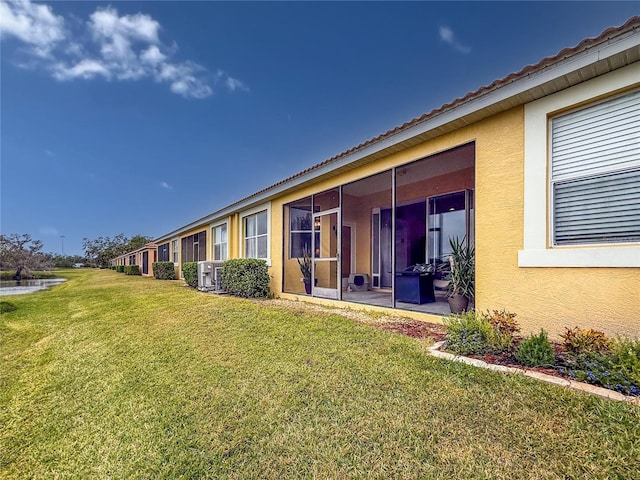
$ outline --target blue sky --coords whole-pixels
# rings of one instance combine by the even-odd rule
[[[45,242],[45,250],[60,254],[64,234],[64,254],[82,254],[82,239],[115,234],[159,236],[220,208],[508,74],[640,14],[639,2],[497,3],[355,2],[254,3],[250,2],[17,2],[0,0],[1,60],[1,125],[1,233],[29,233]]]

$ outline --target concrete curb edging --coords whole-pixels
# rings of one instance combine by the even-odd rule
[[[428,348],[429,354],[437,358],[458,362],[473,366],[503,373],[518,374],[551,384],[565,387],[615,401],[628,403],[628,404],[640,407],[640,397],[634,397],[625,395],[605,388],[592,385],[585,383],[558,377],[523,368],[525,367],[520,368],[491,364],[481,360],[471,358],[453,354],[439,350],[445,343],[443,340],[435,343]]]

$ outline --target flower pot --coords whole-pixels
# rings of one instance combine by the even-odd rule
[[[310,279],[305,279],[303,278],[302,280],[305,286],[305,290],[306,294],[311,294],[311,284]],[[318,281],[317,277],[314,282],[314,285],[317,286],[318,282]]]
[[[453,295],[448,297],[448,301],[450,306],[451,313],[457,314],[461,313],[467,310],[469,302],[469,298],[458,294]]]

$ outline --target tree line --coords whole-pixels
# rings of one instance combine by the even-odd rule
[[[149,242],[153,239],[142,235],[136,235],[130,238],[121,233],[111,237],[99,237],[95,239],[83,238],[83,245],[84,256],[72,255],[66,256],[43,252],[43,242],[37,239],[33,239],[30,234],[20,234],[0,235],[0,270],[15,272],[14,279],[18,280],[30,276],[30,272],[37,271],[50,270],[54,268],[70,268],[77,264],[82,264],[87,266],[103,268],[109,266],[112,259],[118,256],[137,249]]]

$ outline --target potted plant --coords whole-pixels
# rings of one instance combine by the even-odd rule
[[[307,294],[311,294],[311,274],[312,270],[311,259],[311,253],[306,244],[304,244],[302,252],[302,257],[297,259],[303,278],[301,279],[304,283],[305,287],[305,291]]]
[[[475,288],[474,289],[475,273],[475,252],[474,247],[468,244],[466,237],[460,240],[457,236],[449,239],[452,252],[449,258],[451,269],[450,278],[450,282],[448,286],[448,299],[450,307],[452,313],[460,313],[468,308],[469,301],[474,298]]]

